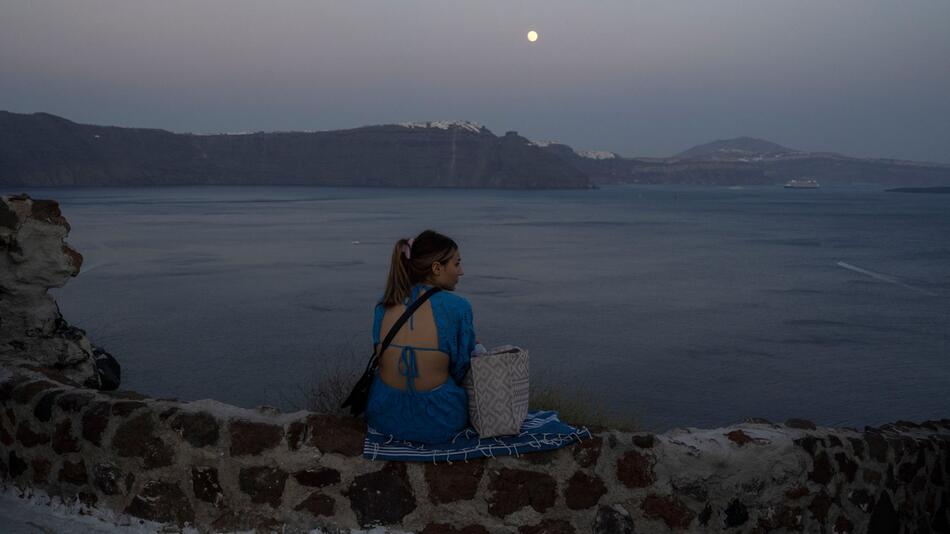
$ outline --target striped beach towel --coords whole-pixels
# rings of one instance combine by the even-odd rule
[[[560,448],[573,443],[592,438],[590,431],[585,427],[575,427],[560,421],[557,411],[534,410],[528,412],[518,435],[480,438],[476,431],[470,426],[460,432],[449,442],[438,444],[427,444],[395,439],[390,435],[381,434],[371,427],[367,427],[367,434],[364,440],[363,456],[374,460],[431,462],[435,463],[510,455],[520,456],[521,454]]]

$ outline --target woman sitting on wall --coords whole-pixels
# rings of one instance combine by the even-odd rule
[[[423,293],[434,286],[442,289],[422,304],[396,334],[392,342],[381,355],[378,371],[371,386],[366,412],[367,423],[376,430],[399,439],[425,443],[445,443],[468,426],[467,395],[461,384],[469,368],[471,354],[476,345],[471,304],[466,299],[452,292],[463,273],[458,246],[451,238],[428,229],[413,239],[399,239],[393,251],[385,292],[376,306],[373,327],[373,342],[378,351],[382,333],[387,333],[406,309]]]

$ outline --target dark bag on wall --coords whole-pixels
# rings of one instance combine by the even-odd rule
[[[345,408],[349,405],[351,415],[357,416],[365,412],[368,402],[369,393],[379,361],[379,357],[389,345],[400,328],[417,309],[431,296],[442,289],[434,286],[422,295],[409,307],[405,311],[392,327],[381,344],[378,351],[374,350],[364,372],[340,408]]]
[[[93,346],[93,354],[95,366],[99,381],[99,385],[98,389],[108,391],[114,390],[119,387],[121,379],[121,367],[117,360],[109,353],[97,346]]]

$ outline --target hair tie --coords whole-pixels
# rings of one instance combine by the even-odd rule
[[[409,244],[405,244],[402,246],[402,250],[403,254],[407,260],[411,260],[411,247],[414,241],[414,239],[415,238],[407,240]]]

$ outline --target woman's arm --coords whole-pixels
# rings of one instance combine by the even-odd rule
[[[457,345],[455,357],[451,365],[450,373],[457,383],[461,384],[467,373],[470,366],[471,354],[475,347],[476,343],[476,337],[473,322],[473,315],[471,305],[463,299],[458,318],[458,332],[456,342]]]
[[[382,304],[377,304],[374,311],[374,318],[372,334],[372,339],[374,347],[374,352],[378,347],[381,341],[380,338],[380,331],[383,318],[385,311]]]

